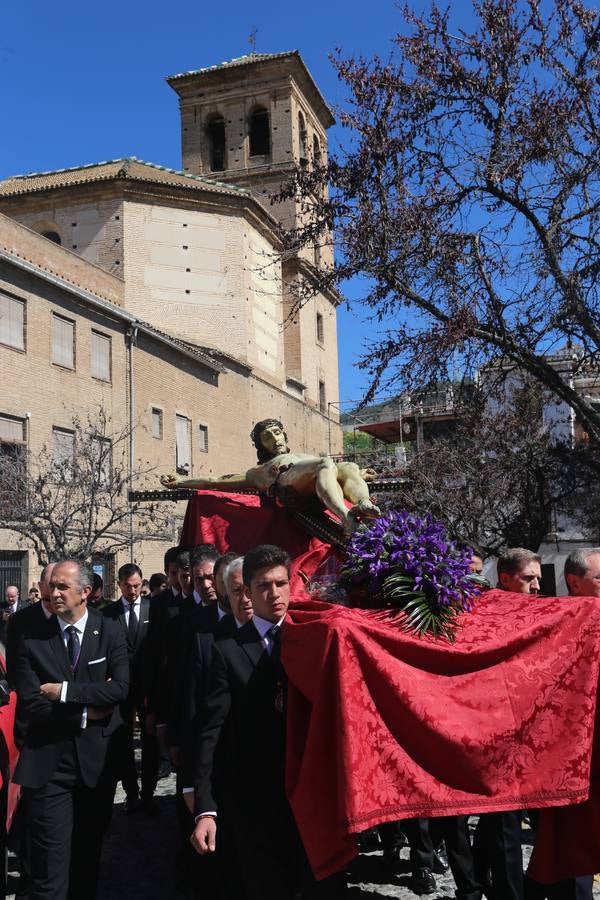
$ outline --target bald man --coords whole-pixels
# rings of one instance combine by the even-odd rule
[[[8,622],[6,637],[6,667],[9,684],[13,687],[14,681],[14,669],[15,659],[20,637],[45,621],[52,615],[50,596],[50,580],[56,563],[50,563],[43,569],[39,582],[41,602],[24,606],[11,616]]]

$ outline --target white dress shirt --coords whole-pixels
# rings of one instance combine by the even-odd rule
[[[253,623],[261,638],[262,643],[266,651],[271,654],[273,647],[273,642],[268,633],[273,626],[280,627],[284,620],[285,616],[276,622],[271,622],[254,614],[251,620]]]
[[[61,634],[63,639],[66,654],[69,635],[66,630],[71,624],[77,629],[79,638],[80,650],[83,642],[83,638],[86,625],[88,618],[87,608],[83,616],[75,623],[64,621],[61,617],[57,616],[58,623],[61,630]],[[60,702],[65,703],[68,684],[69,682],[63,680],[60,695]],[[87,706],[84,706],[81,717],[80,726],[83,730],[87,725]]]
[[[129,617],[131,605],[125,598],[121,597],[120,599],[125,617],[126,623],[128,627],[129,624]],[[141,595],[133,602],[133,607],[139,624],[141,617]]]

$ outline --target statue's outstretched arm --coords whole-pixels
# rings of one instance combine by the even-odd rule
[[[174,475],[162,476],[160,480],[163,486],[170,489],[199,489],[214,488],[218,490],[235,492],[237,490],[248,490],[255,489],[255,485],[249,482],[245,475],[241,474],[234,474],[230,475],[213,477],[211,476],[188,478],[180,478]]]

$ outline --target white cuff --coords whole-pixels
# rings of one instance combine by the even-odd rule
[[[84,730],[87,726],[88,708],[89,707],[85,706],[84,705],[83,709],[80,722],[80,728]]]
[[[182,789],[182,794],[187,794],[195,792],[193,787],[185,787],[183,788]]]
[[[69,682],[63,680],[59,699],[59,702],[64,703],[66,702],[66,696],[68,685]]]
[[[206,817],[211,817],[215,819],[216,820],[217,819],[217,815],[216,811],[208,811],[200,814],[195,817],[194,821],[195,821],[196,824],[201,818]]]

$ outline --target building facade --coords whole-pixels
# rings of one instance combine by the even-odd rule
[[[246,61],[169,80],[182,97],[191,81],[196,92],[202,83],[210,102],[196,110],[182,99],[183,172],[170,170],[131,158],[55,172],[18,176],[0,182],[0,348],[4,388],[0,405],[0,449],[11,453],[17,443],[31,453],[67,439],[73,415],[101,405],[115,424],[134,423],[132,459],[148,461],[158,476],[176,471],[189,475],[243,471],[255,462],[249,433],[255,421],[272,415],[283,419],[293,448],[307,452],[341,449],[341,432],[332,402],[338,398],[337,366],[336,297],[318,297],[289,323],[290,300],[285,287],[303,265],[310,275],[310,261],[281,262],[278,221],[266,199],[297,161],[299,143],[293,124],[302,110],[315,151],[326,153],[325,128],[334,121],[297,53],[273,55],[250,54]],[[0,532],[0,573],[17,573],[23,590],[37,575],[39,567],[25,541],[7,529]],[[215,114],[220,111],[233,123],[233,94],[246,155],[258,148],[269,152],[215,160]],[[163,550],[173,542],[182,510],[174,506],[174,532],[133,548],[146,573],[160,570]],[[279,114],[285,102],[289,105],[288,128]],[[262,107],[269,100],[256,133],[256,111]],[[231,73],[244,71],[241,83]],[[215,170],[211,162],[232,167]]]

